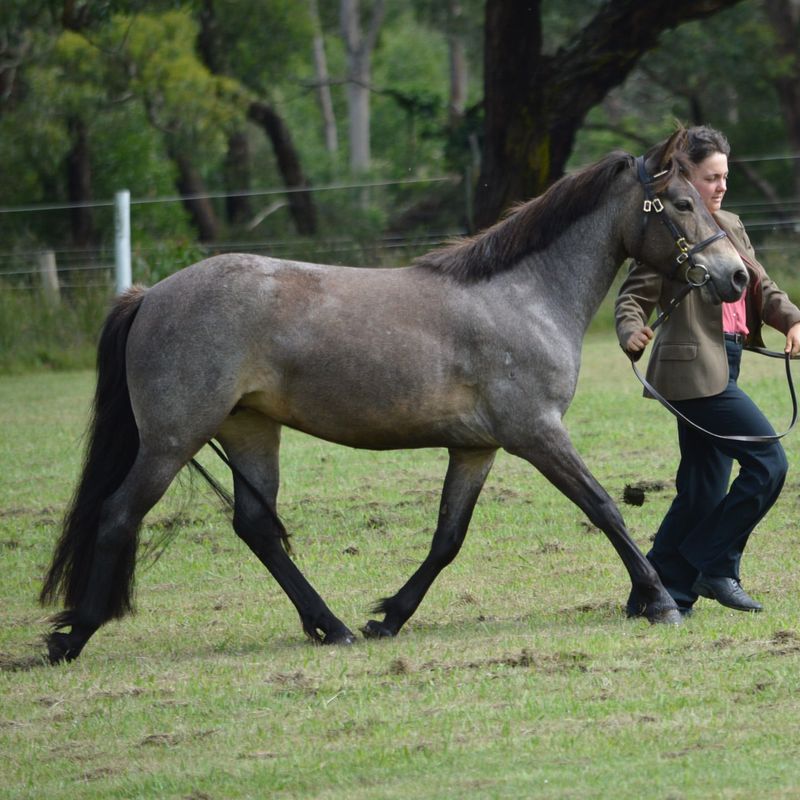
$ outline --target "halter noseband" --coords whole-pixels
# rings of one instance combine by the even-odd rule
[[[714,242],[727,236],[726,232],[720,229],[713,235],[694,245],[690,246],[678,225],[668,215],[663,214],[664,206],[657,194],[653,190],[653,183],[663,172],[651,177],[647,173],[644,156],[638,156],[636,160],[638,178],[643,187],[645,197],[643,208],[645,215],[645,226],[649,212],[655,212],[673,237],[676,246],[680,252],[676,258],[676,266],[670,278],[675,280],[682,266],[686,264],[684,276],[689,289],[703,286],[710,278],[709,269],[703,264],[695,261],[694,256]],[[699,278],[692,277],[698,273],[701,273]]]

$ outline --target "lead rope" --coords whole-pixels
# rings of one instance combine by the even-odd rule
[[[766,435],[725,435],[712,432],[694,422],[676,408],[653,387],[641,373],[631,357],[631,363],[634,373],[647,392],[656,399],[671,413],[677,418],[694,429],[717,440],[749,442],[765,442],[778,441],[787,435],[795,426],[798,415],[798,404],[790,366],[792,356],[788,353],[783,353],[753,346],[743,346],[746,350],[769,357],[784,359],[788,386],[792,403],[792,417],[788,428],[780,434]],[[656,319],[650,327],[654,331],[667,320],[672,312],[695,286],[688,282],[678,293]]]

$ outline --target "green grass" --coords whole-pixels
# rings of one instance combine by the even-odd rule
[[[105,626],[72,665],[21,669],[42,651],[45,613],[34,600],[81,458],[80,439],[94,382],[89,372],[6,376],[0,379],[0,421],[3,468],[0,484],[0,599],[5,623],[0,634],[0,797],[19,798],[663,798],[800,798],[800,589],[796,564],[799,473],[793,469],[779,503],[753,537],[744,561],[745,586],[767,606],[763,615],[741,615],[704,600],[682,627],[656,627],[623,618],[628,578],[607,539],[524,462],[501,454],[481,497],[466,544],[398,638],[336,649],[314,647],[303,639],[296,613],[277,586],[231,530],[227,519],[203,487],[178,483],[148,517],[143,544],[177,529],[177,538],[159,559],[139,567],[137,615]],[[281,508],[301,566],[335,612],[354,629],[368,619],[372,601],[397,589],[424,557],[432,531],[447,457],[440,451],[374,453],[342,449],[287,431],[283,448]],[[658,405],[644,400],[627,363],[608,333],[588,339],[579,393],[566,419],[576,444],[597,476],[618,501],[626,484],[645,481],[651,486],[642,507],[622,507],[632,535],[644,550],[666,509],[677,456],[673,422]],[[780,362],[746,356],[747,386],[779,428],[789,415]],[[794,434],[785,443],[793,466],[800,446]],[[209,453],[203,461],[224,476]]]
[[[65,292],[58,306],[49,306],[38,291],[12,285],[0,280],[0,375],[42,370],[86,369],[94,364],[97,337],[110,302],[110,290],[98,288],[86,288]]]

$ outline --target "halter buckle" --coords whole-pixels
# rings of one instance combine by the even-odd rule
[[[676,245],[681,252],[682,253],[688,253],[690,248],[684,236],[680,236],[676,241]]]
[[[652,209],[653,204],[651,200],[649,199],[645,199],[643,205],[643,210],[645,213],[649,213]]]
[[[682,250],[682,252],[676,257],[676,261],[679,265],[685,263],[689,258],[689,254],[688,250]]]
[[[661,213],[664,208],[663,204],[659,198],[655,197],[652,202],[652,206],[656,213]]]

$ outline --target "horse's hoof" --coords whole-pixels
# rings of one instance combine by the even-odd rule
[[[392,638],[395,634],[387,626],[374,620],[370,620],[360,629],[365,638],[371,639],[374,638]]]
[[[77,658],[80,653],[81,648],[77,648],[70,644],[70,636],[64,633],[54,632],[49,635],[46,639],[46,643],[48,651],[48,660],[51,665],[72,661]]]
[[[356,643],[356,637],[350,630],[345,628],[344,630],[330,633],[326,635],[322,641],[322,645],[335,645],[339,646],[343,645],[348,646]]]
[[[657,624],[678,625],[682,624],[684,617],[681,613],[678,608],[670,608],[648,616],[648,618],[651,624]]]

